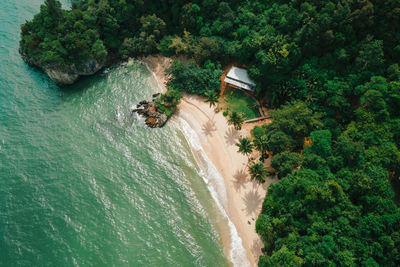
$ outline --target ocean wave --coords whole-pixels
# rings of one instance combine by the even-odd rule
[[[163,93],[163,87],[160,82],[157,76],[153,70],[152,72],[152,70],[148,63],[145,62],[140,60],[136,60],[141,64],[143,64],[152,75],[154,79],[157,83],[158,90],[157,93]]]
[[[246,256],[245,250],[242,244],[242,240],[239,236],[236,228],[230,219],[227,213],[227,196],[225,184],[223,178],[206,154],[201,144],[199,137],[195,131],[184,118],[177,116],[182,131],[193,152],[195,155],[199,165],[202,170],[200,174],[207,186],[212,196],[223,216],[223,217],[227,219],[230,232],[231,243],[230,258],[234,266],[251,266]]]

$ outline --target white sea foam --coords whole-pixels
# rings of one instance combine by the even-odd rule
[[[149,63],[143,62],[145,61],[138,60],[138,62],[144,65],[145,65],[148,70],[153,76],[157,83],[158,89],[157,93],[162,93],[164,90],[162,85],[161,85],[159,80],[157,76],[152,70],[148,64]]]
[[[202,170],[201,175],[223,216],[227,219],[230,232],[231,242],[230,260],[231,260],[234,266],[250,266],[249,262],[242,244],[242,239],[240,238],[234,225],[227,214],[226,207],[227,209],[227,196],[226,189],[223,178],[206,154],[201,145],[200,139],[196,132],[195,132],[184,118],[178,117],[182,131],[186,139],[190,145],[193,151],[196,155],[199,162],[198,162]]]

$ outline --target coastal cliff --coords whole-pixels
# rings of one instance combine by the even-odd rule
[[[35,66],[41,69],[55,82],[61,84],[69,85],[74,83],[80,76],[86,76],[94,74],[104,67],[106,62],[106,57],[100,60],[94,59],[89,59],[78,65],[74,64],[63,66],[57,63],[43,64],[43,65],[31,58],[27,57],[20,49],[20,53],[24,61],[30,65]]]

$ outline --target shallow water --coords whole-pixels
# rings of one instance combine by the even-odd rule
[[[229,263],[224,255],[217,226],[223,219],[219,213],[210,193],[199,174],[200,170],[177,123],[170,123],[162,129],[150,129],[144,126],[143,119],[131,114],[129,109],[141,100],[150,98],[157,89],[157,83],[146,67],[138,63],[126,68],[120,67],[114,69],[106,76],[96,76],[82,79],[74,86],[58,87],[46,75],[26,65],[18,55],[19,26],[38,11],[42,0],[0,0],[0,201],[0,266],[225,266]]]

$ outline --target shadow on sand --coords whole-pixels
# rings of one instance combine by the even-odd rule
[[[252,216],[256,214],[257,211],[259,211],[259,206],[261,202],[262,204],[263,198],[257,191],[253,190],[246,193],[243,199],[245,203],[245,209],[246,213],[248,216]]]
[[[202,126],[202,130],[204,133],[204,134],[208,136],[208,135],[212,136],[212,132],[213,132],[217,130],[216,126],[216,122],[213,120],[209,120],[204,124]]]
[[[237,170],[235,174],[233,175],[234,181],[233,180],[234,186],[236,191],[239,191],[243,186],[244,188],[244,183],[245,183],[248,176],[248,174],[245,169],[239,169],[241,170]]]
[[[234,145],[237,143],[239,136],[240,138],[239,132],[232,127],[230,127],[225,133],[225,139],[228,145]]]

